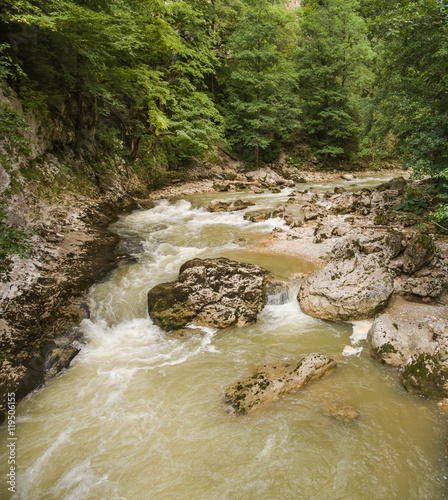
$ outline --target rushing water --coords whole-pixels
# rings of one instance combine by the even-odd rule
[[[287,304],[266,306],[255,325],[239,329],[232,328],[219,332],[209,329],[188,339],[172,339],[160,331],[147,317],[145,299],[147,291],[157,283],[175,279],[181,264],[194,257],[226,257],[259,264],[285,279],[293,273],[313,270],[309,263],[293,258],[249,253],[250,246],[283,222],[279,218],[256,224],[244,221],[242,213],[209,213],[200,207],[217,194],[183,200],[161,201],[151,210],[139,210],[123,216],[111,229],[125,238],[141,238],[144,250],[136,263],[120,268],[92,291],[92,316],[80,325],[88,341],[69,369],[20,404],[17,417],[18,488],[14,498],[25,499],[367,499],[447,499],[447,468],[443,440],[448,426],[433,404],[407,394],[397,381],[397,372],[370,359],[365,347],[359,355],[345,357],[332,375],[245,417],[230,417],[223,412],[222,399],[226,387],[245,374],[248,365],[278,360],[296,360],[309,352],[340,354],[351,341],[352,325],[324,322],[302,314],[293,293]],[[341,422],[325,415],[322,408],[326,403],[344,401],[360,410],[360,418],[351,422]],[[279,194],[246,195],[266,208],[286,199],[289,189]],[[2,479],[7,470],[7,451],[3,445],[0,455]],[[5,478],[0,486],[0,498],[9,498]],[[6,443],[6,428],[0,429],[1,442]],[[227,194],[220,197],[237,198],[242,194]],[[245,238],[243,247],[233,241]]]

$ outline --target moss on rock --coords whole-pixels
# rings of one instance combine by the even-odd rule
[[[402,383],[408,392],[438,399],[448,397],[448,365],[433,355],[426,353],[412,356],[405,365],[400,376]]]

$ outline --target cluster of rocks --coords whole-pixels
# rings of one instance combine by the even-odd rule
[[[304,228],[286,233],[286,238],[302,238],[312,230],[313,243],[328,245],[328,263],[303,281],[298,297],[302,310],[309,315],[322,319],[337,321],[349,321],[376,317],[367,340],[371,354],[385,363],[401,367],[400,379],[409,392],[436,398],[448,397],[448,322],[437,318],[430,322],[423,317],[419,320],[397,319],[388,314],[380,314],[394,294],[410,297],[429,303],[440,300],[448,291],[448,264],[446,252],[437,247],[431,235],[404,229],[411,222],[415,222],[415,216],[397,211],[397,206],[412,189],[403,178],[397,178],[373,190],[349,193],[337,188],[335,192],[310,195],[306,193],[301,195],[304,211]],[[394,226],[387,225],[393,220]]]
[[[416,218],[409,213],[397,211],[396,209],[399,203],[414,193],[414,189],[409,188],[406,179],[399,177],[381,185],[373,190],[365,188],[356,192],[349,192],[340,187],[335,188],[333,192],[317,193],[312,194],[304,193],[301,198],[304,212],[304,221],[323,218],[330,214],[342,215],[347,214],[358,214],[364,216],[371,216],[376,225],[387,225],[393,223],[398,223],[405,227],[415,224]]]
[[[242,189],[250,189],[256,192],[260,192],[262,187],[270,189],[280,187],[294,186],[296,181],[292,179],[287,179],[268,167],[245,173],[238,173],[228,174],[227,179],[215,181],[213,185],[215,190],[220,192],[241,190]]]
[[[448,398],[448,321],[441,319],[432,321],[428,318],[421,318],[421,320],[399,320],[386,313],[376,318],[368,335],[367,340],[371,355],[384,363],[401,368],[400,377],[402,383],[409,392],[435,398]]]
[[[333,192],[317,194],[293,192],[288,202],[271,209],[245,212],[244,218],[256,222],[280,215],[291,228],[280,237],[298,239],[310,236],[314,245],[328,245],[328,258],[325,266],[304,279],[298,294],[299,303],[304,312],[317,318],[335,321],[348,321],[375,318],[367,339],[372,356],[388,364],[402,368],[400,378],[408,391],[436,398],[448,397],[448,322],[398,320],[383,311],[394,294],[417,296],[426,301],[439,300],[448,289],[448,261],[438,249],[430,235],[404,230],[415,219],[407,213],[397,213],[397,204],[404,200],[410,191],[406,179],[398,178],[372,190],[364,189],[355,193],[336,188]],[[206,260],[195,259],[181,266],[178,282],[159,284],[148,293],[148,307],[151,318],[163,329],[178,336],[186,336],[188,324],[221,328],[252,324],[267,302],[267,295],[282,294],[286,286],[260,267],[222,259]],[[276,400],[280,395],[295,390],[333,370],[337,363],[331,358],[314,354],[306,357],[299,363],[270,363],[257,368],[246,378],[230,386],[224,394],[229,413],[246,414],[265,402]],[[282,177],[268,168],[226,180],[214,188],[221,191],[254,187],[259,189],[290,185]],[[207,207],[212,212],[243,210],[254,204],[246,200],[226,201],[215,200]],[[347,421],[357,418],[358,411],[349,407],[335,405],[324,411],[330,416]],[[287,205],[300,202],[303,209],[303,219],[287,213]],[[391,220],[398,226],[390,227]]]
[[[448,289],[448,276],[437,254],[436,246],[429,235],[408,235],[395,230],[378,237],[343,237],[333,248],[328,264],[304,280],[297,297],[304,312],[317,318],[336,321],[350,321],[374,317],[386,307],[392,294],[411,294],[425,300],[439,299]],[[385,363],[403,368],[400,376],[404,386],[411,392],[433,397],[448,397],[448,323],[443,321],[430,322],[423,318],[419,321],[397,320],[386,313],[376,317],[367,339],[371,354]]]
[[[207,207],[208,211],[213,212],[230,212],[243,210],[256,204],[247,200],[239,199],[235,201],[213,200]]]
[[[155,323],[171,335],[178,337],[187,337],[199,331],[193,327],[208,327],[221,329],[233,326],[241,327],[254,323],[265,304],[284,303],[288,298],[288,285],[259,266],[237,262],[224,258],[215,259],[194,259],[185,263],[180,269],[177,281],[157,285],[148,292],[148,310],[150,316]],[[224,402],[227,407],[227,413],[242,415],[247,413],[262,404],[277,399],[280,395],[295,391],[331,372],[336,366],[336,360],[319,354],[310,354],[294,364],[282,362],[266,364],[255,369],[248,378],[237,382],[227,389]]]
[[[407,233],[393,230],[385,232],[373,232],[367,235],[360,234],[337,238],[330,254],[330,262],[322,269],[316,272],[304,282],[299,298],[304,311],[313,316],[339,321],[368,318],[381,310],[387,303],[392,293],[411,294],[424,298],[437,299],[445,293],[448,287],[448,273],[442,256],[437,254],[435,245],[431,235]],[[314,242],[318,242],[332,238],[344,232],[337,225],[316,226]]]

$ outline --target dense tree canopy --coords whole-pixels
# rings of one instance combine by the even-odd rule
[[[64,0],[47,2],[0,0],[0,83],[3,94],[17,95],[25,109],[62,124],[71,133],[52,142],[54,150],[69,148],[81,156],[118,155],[149,169],[156,161],[175,168],[210,153],[217,145],[226,146],[246,161],[275,161],[280,149],[291,146],[291,137],[308,137],[313,154],[330,165],[340,161],[356,161],[360,141],[369,146],[362,151],[367,156],[387,138],[390,153],[398,155],[419,174],[431,174],[442,196],[447,190],[448,169],[447,28],[447,4],[442,0],[303,0],[301,8],[294,10],[280,0],[171,0]],[[0,107],[3,162],[14,152],[25,151],[21,133],[26,125],[22,117],[3,100]]]
[[[362,105],[361,99],[364,91],[369,84],[369,73],[367,66],[373,56],[366,34],[367,30],[364,21],[356,10],[358,5],[355,0],[326,0],[319,2],[309,2],[304,9],[300,25],[300,42],[297,52],[297,65],[300,91],[304,102],[303,106],[302,125],[311,136],[315,145],[315,152],[328,158],[340,155],[348,150],[351,142],[357,142],[362,129],[361,113]]]
[[[260,150],[266,151],[281,135],[297,126],[298,97],[294,92],[295,75],[288,47],[282,45],[285,30],[294,23],[294,18],[288,15],[287,11],[282,7],[258,0],[250,0],[236,24],[234,32],[230,39],[229,46],[230,54],[228,64],[228,72],[225,84],[225,115],[231,142],[241,149],[245,147],[253,149],[255,163],[258,164]]]
[[[392,132],[397,141],[396,149],[406,164],[412,167],[417,174],[430,174],[436,179],[442,191],[446,190],[445,185],[448,181],[448,57],[448,4],[439,0],[403,1],[377,19],[377,32],[380,38],[379,49],[381,56],[378,77],[380,83],[376,100],[378,107],[372,135],[376,134],[380,136]]]

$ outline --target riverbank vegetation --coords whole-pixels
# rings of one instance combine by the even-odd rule
[[[154,185],[159,176],[160,166],[172,171],[187,170],[192,158],[214,161],[216,152],[224,150],[231,157],[257,164],[277,161],[282,150],[298,164],[310,158],[323,170],[342,166],[353,170],[364,164],[380,168],[382,160],[394,158],[420,175],[430,175],[434,181],[432,187],[440,202],[436,217],[440,224],[448,218],[446,199],[448,195],[447,142],[448,123],[447,72],[447,7],[443,1],[304,0],[296,10],[288,2],[268,0],[159,1],[71,0],[52,2],[2,0],[0,22],[0,125],[3,165],[9,173],[25,147],[23,136],[30,121],[41,147],[32,154],[33,166],[27,168],[28,175],[39,176],[39,157],[49,151],[63,158],[68,152],[90,164],[90,177],[105,176],[103,159],[119,158]]]

